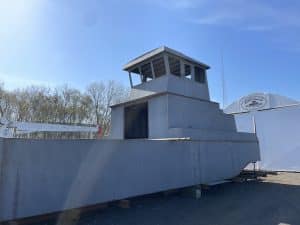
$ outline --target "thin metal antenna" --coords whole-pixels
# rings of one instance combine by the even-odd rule
[[[222,85],[222,100],[223,110],[225,107],[225,103],[226,99],[225,92],[225,81],[224,66],[223,53],[223,49],[221,49],[221,69]]]
[[[254,115],[252,117],[253,129],[253,131],[256,135],[257,130],[256,125],[256,121]]]

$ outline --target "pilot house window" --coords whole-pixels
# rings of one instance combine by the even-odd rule
[[[176,76],[180,76],[180,70],[181,72],[180,65],[180,60],[176,58],[169,56],[168,58],[170,70],[170,73]]]
[[[141,66],[141,71],[143,78],[142,77],[143,81],[144,82],[145,82],[149,80],[149,79],[153,79],[151,65],[150,63],[147,63]]]
[[[205,83],[206,78],[205,77],[205,70],[199,67],[195,66],[195,81],[201,83]]]
[[[166,74],[165,65],[163,57],[162,57],[155,59],[152,61],[154,72],[156,78]]]
[[[184,64],[184,69],[185,77],[189,79],[192,79],[191,72],[191,66],[186,64]]]

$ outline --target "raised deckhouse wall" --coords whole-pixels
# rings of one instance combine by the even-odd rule
[[[209,91],[207,79],[207,70],[209,66],[173,50],[163,47],[149,52],[129,62],[124,68],[129,74],[132,87],[129,98],[125,101],[116,105],[112,106],[112,125],[110,138],[115,139],[126,139],[129,131],[130,138],[148,138],[152,139],[165,138],[179,138],[186,137],[196,139],[200,139],[204,137],[211,139],[225,137],[236,137],[236,129],[235,122],[232,116],[224,114],[219,108],[219,104],[210,101]],[[140,77],[140,83],[133,85],[132,78],[133,74]],[[139,111],[143,104],[148,108]]]
[[[161,93],[165,93],[167,92],[175,94],[182,95],[187,97],[198,98],[202,100],[210,101],[209,91],[207,83],[197,83],[189,79],[177,77],[173,75],[166,75],[161,77],[160,77],[151,81],[139,84],[135,86],[131,89],[130,96],[128,100],[132,100],[151,95]]]
[[[219,104],[208,101],[167,92],[167,93],[156,94],[122,103],[122,104],[112,107],[112,127],[110,135],[110,138],[115,139],[123,139],[125,130],[124,112],[126,107],[143,103],[147,103],[148,107],[148,130],[149,135],[147,138],[153,139],[166,138],[181,138],[186,137],[194,139],[202,139],[203,137],[215,139],[216,137],[221,138],[227,137],[228,140],[232,140],[231,138],[239,136],[240,134],[236,132],[236,126],[233,116],[225,114],[219,108]],[[254,137],[254,135],[246,134]]]

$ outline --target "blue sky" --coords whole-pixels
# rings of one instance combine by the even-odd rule
[[[0,0],[0,80],[4,81],[6,89],[11,89],[33,84],[43,85],[52,87],[66,84],[83,90],[90,82],[95,81],[114,79],[128,85],[127,74],[120,69],[126,62],[144,52],[163,45],[176,49],[211,66],[208,73],[211,96],[213,100],[220,102],[222,98],[221,81],[221,51],[223,52],[226,83],[226,100],[227,104],[236,99],[252,92],[270,92],[288,96],[300,100],[300,93],[299,88],[300,76],[300,2],[295,0],[280,1],[276,0],[226,0],[222,1],[212,0],[130,0],[117,1],[113,0],[105,1],[97,0]]]

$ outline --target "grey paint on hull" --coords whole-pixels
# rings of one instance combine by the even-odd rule
[[[241,142],[228,139],[227,141],[168,141],[142,140],[43,140],[18,139],[0,139],[0,158],[1,162],[0,181],[0,221],[8,220],[37,215],[95,204],[165,190],[198,184],[218,181],[235,176],[249,163],[259,160],[258,144],[256,139]]]

